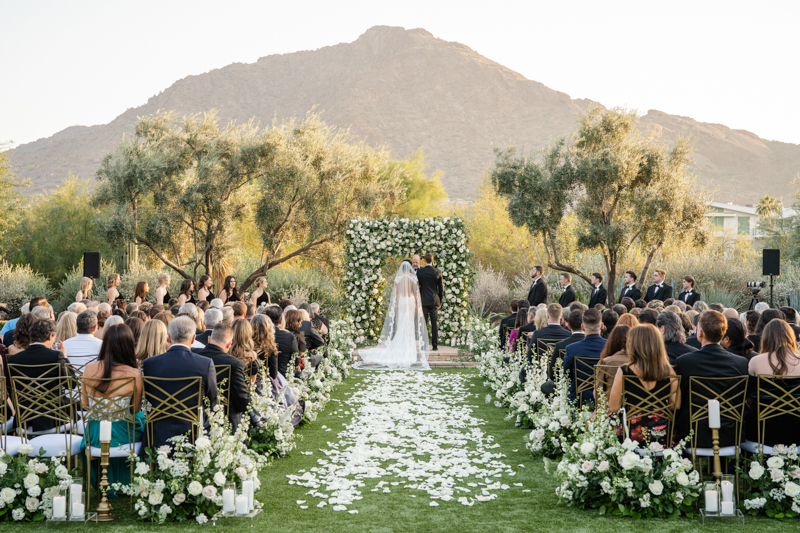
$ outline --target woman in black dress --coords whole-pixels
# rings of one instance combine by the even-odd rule
[[[186,303],[191,303],[195,305],[196,301],[193,295],[194,289],[194,282],[190,279],[185,279],[181,284],[180,288],[180,292],[178,300],[178,305],[182,305]]]
[[[749,360],[757,354],[753,349],[754,345],[745,335],[745,326],[740,320],[733,318],[727,318],[727,330],[720,344],[724,348],[729,352],[745,357]]]
[[[118,289],[121,282],[121,276],[117,273],[111,273],[107,278],[107,300],[109,305],[113,305],[116,300],[123,299]]]
[[[264,304],[271,304],[270,294],[266,292],[267,284],[266,277],[262,276],[256,279],[255,284],[256,289],[253,292],[250,297],[250,303],[254,304],[257,308]]]
[[[213,281],[211,277],[207,275],[200,276],[198,283],[198,288],[197,293],[198,301],[207,301],[209,304],[214,297],[211,290],[213,286]]]
[[[218,296],[222,300],[223,304],[230,302],[240,301],[241,297],[238,292],[235,276],[227,276],[224,282],[223,287]]]

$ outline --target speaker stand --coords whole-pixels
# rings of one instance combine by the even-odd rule
[[[770,307],[774,309],[773,293],[773,289],[774,285],[773,280],[773,274],[770,274],[770,286],[769,284],[770,290]]]

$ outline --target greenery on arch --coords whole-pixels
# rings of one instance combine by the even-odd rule
[[[346,232],[345,289],[351,309],[351,317],[358,333],[357,344],[376,340],[380,335],[383,317],[382,300],[387,281],[382,272],[382,266],[388,256],[410,257],[414,254],[433,253],[435,266],[442,272],[444,280],[444,297],[439,313],[439,344],[455,346],[466,344],[469,301],[469,293],[474,277],[468,245],[468,236],[463,219],[456,217],[437,217],[418,220],[402,219],[369,219],[359,218],[351,220]]]

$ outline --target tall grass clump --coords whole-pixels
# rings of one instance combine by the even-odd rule
[[[11,316],[19,316],[19,311],[22,306],[36,296],[43,296],[50,300],[54,297],[54,292],[45,276],[33,271],[29,265],[13,265],[4,261],[0,265],[0,302],[6,303]]]

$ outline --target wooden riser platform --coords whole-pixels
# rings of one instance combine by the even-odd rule
[[[432,351],[428,352],[428,363],[431,368],[478,367],[478,362],[469,360],[472,356],[459,356],[458,349],[451,347],[440,346],[438,351]],[[353,360],[360,361],[357,348],[352,355]]]

